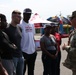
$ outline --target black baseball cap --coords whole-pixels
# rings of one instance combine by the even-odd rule
[[[23,13],[28,13],[32,14],[32,10],[29,8],[25,8],[27,9],[24,9]]]

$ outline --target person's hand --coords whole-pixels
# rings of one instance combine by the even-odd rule
[[[7,71],[6,71],[1,62],[0,63],[0,75],[8,75]]]
[[[51,55],[51,58],[55,59],[57,57],[55,55]]]
[[[55,55],[57,58],[58,52],[58,50]]]
[[[65,50],[65,46],[66,48],[65,42],[63,46],[62,45],[62,50]]]

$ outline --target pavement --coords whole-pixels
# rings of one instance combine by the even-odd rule
[[[40,50],[38,51],[37,52],[37,57],[35,65],[35,72],[34,70],[35,74],[36,75],[43,75],[43,67],[41,59],[41,55],[42,51]],[[66,51],[62,51],[61,49],[61,55],[62,55],[61,59],[60,70],[60,75],[72,75],[72,71],[69,69],[63,66],[62,62],[65,60],[67,53]],[[61,48],[63,44],[66,43],[67,43],[68,39],[69,38],[63,38],[62,41]],[[35,38],[39,40],[40,36],[36,36]],[[24,75],[27,75],[27,71],[26,74]]]

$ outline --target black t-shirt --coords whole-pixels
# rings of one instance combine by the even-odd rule
[[[16,45],[18,47],[16,48],[18,49],[14,50],[13,55],[13,57],[21,57],[22,56],[21,45],[20,46],[21,41],[21,37],[18,31],[17,27],[15,27],[10,24],[8,28],[6,30],[7,35],[8,34],[10,41]]]
[[[12,56],[13,52],[14,49],[9,46],[4,40],[6,40],[7,42],[8,36],[5,32],[0,30],[0,55],[2,59],[12,59],[13,55]],[[11,44],[12,44],[10,41],[8,42]],[[4,34],[3,35],[3,33],[4,33]],[[5,37],[6,37],[6,38],[5,39]]]

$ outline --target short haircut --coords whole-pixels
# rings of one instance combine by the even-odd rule
[[[19,10],[15,10],[11,12],[13,13],[11,14],[20,14],[21,16],[21,12]]]
[[[6,16],[4,14],[0,14],[0,18],[1,20],[5,20],[6,22]]]

